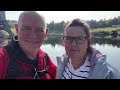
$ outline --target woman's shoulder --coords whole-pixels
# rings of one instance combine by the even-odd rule
[[[69,59],[70,58],[66,55],[68,54],[64,54],[60,56],[58,56],[56,57],[57,61],[57,63],[66,64]]]
[[[120,73],[118,69],[117,69],[112,65],[108,63],[107,64],[109,71],[109,73],[107,77],[109,79],[120,79]]]
[[[94,72],[96,72],[96,76],[97,75],[101,77],[107,79],[120,79],[120,72],[112,65],[105,60],[105,58],[99,58],[99,59],[94,68]],[[99,75],[98,74],[99,72]]]
[[[107,57],[106,54],[103,53],[96,49],[91,47],[91,52],[88,53],[89,59],[90,62],[91,60],[91,63],[93,66],[97,64],[106,62]]]

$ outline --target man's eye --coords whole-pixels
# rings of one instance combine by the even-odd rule
[[[35,30],[37,31],[35,32],[43,32],[45,31],[41,28],[39,28]]]
[[[25,31],[29,31],[29,29],[27,28],[23,28],[20,30]]]
[[[39,29],[35,31],[39,32],[45,32],[43,30]]]

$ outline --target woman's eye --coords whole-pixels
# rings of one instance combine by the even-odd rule
[[[68,40],[69,40],[73,39],[70,37],[65,38]]]

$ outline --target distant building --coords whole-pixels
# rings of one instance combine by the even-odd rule
[[[0,20],[6,20],[5,15],[5,11],[0,11]]]
[[[5,11],[0,11],[0,30],[3,30],[5,27],[5,22],[4,21],[6,20],[5,15]]]
[[[112,25],[112,27],[117,28],[119,28],[120,26],[120,24],[116,25]]]

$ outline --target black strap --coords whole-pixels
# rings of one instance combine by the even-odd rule
[[[46,61],[46,65],[49,69],[48,58],[48,57],[46,53],[44,53],[44,57]],[[54,79],[54,77],[50,72],[49,73],[47,69],[45,72],[45,73],[49,74],[52,79]]]
[[[46,53],[44,51],[44,56],[46,63],[46,67],[50,66],[49,65],[48,62],[48,58]]]
[[[16,75],[17,77],[18,72],[17,74],[18,70],[17,72],[19,66],[17,62],[14,60],[10,60],[9,64],[8,65],[6,77],[6,79],[14,79],[15,77]]]
[[[5,47],[7,51],[10,56],[10,61],[8,65],[6,76],[6,79],[14,79],[17,73],[17,72],[19,65],[17,61],[16,63],[16,61],[13,56],[12,58],[13,55],[13,52],[9,45],[5,46]]]

